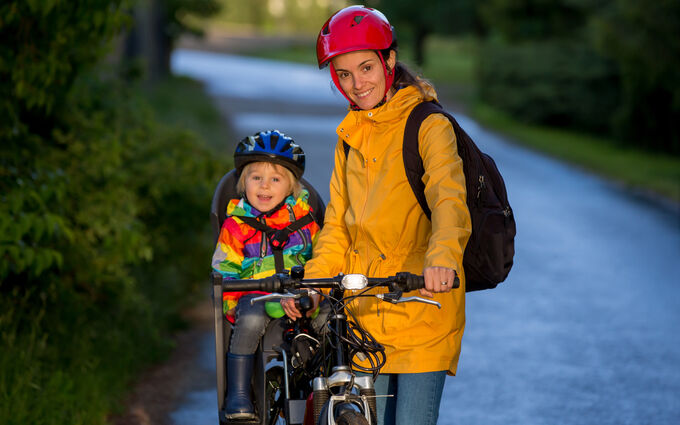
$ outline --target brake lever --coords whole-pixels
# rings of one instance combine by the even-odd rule
[[[295,294],[291,293],[287,293],[283,294],[279,293],[272,293],[253,298],[249,301],[252,306],[256,302],[260,302],[265,301],[286,299],[290,298],[291,299],[298,299],[304,296],[308,295],[307,291],[302,291]]]
[[[381,294],[376,294],[375,296],[380,299],[391,303],[396,304],[408,302],[419,302],[427,304],[433,305],[440,309],[441,305],[439,302],[432,300],[414,296],[402,298],[401,296],[402,292],[398,290],[397,292],[393,292]]]

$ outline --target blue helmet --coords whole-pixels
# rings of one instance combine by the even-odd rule
[[[270,162],[282,165],[290,170],[299,180],[303,174],[305,169],[305,154],[301,147],[295,143],[293,139],[276,130],[272,130],[264,132],[260,132],[242,139],[237,146],[234,156],[235,165],[239,175],[248,163],[255,162]]]

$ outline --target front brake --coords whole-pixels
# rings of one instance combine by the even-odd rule
[[[274,300],[278,301],[278,300],[290,298],[291,299],[298,299],[308,295],[308,291],[302,290],[296,293],[287,293],[283,294],[279,293],[272,293],[253,298],[250,300],[250,304],[254,305],[255,302],[270,301]]]
[[[408,302],[419,302],[436,306],[441,309],[441,305],[439,302],[432,300],[414,296],[408,297],[401,297],[401,290],[396,292],[392,292],[381,294],[376,294],[375,296],[380,299],[391,303],[396,304]]]

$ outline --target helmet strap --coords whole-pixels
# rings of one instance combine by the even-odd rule
[[[387,94],[391,88],[394,81],[394,69],[388,71],[386,63],[381,52],[377,51],[379,57],[381,61],[383,67],[385,78],[385,91],[382,103],[386,101]]]
[[[341,87],[338,77],[333,64],[334,63],[330,62],[329,67],[332,79],[337,88],[340,92],[348,101],[352,110],[358,110],[360,109],[350,98]]]

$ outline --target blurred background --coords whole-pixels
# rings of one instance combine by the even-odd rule
[[[174,335],[193,326],[186,312],[206,297],[208,259],[213,251],[208,215],[213,188],[231,166],[232,147],[244,134],[235,131],[226,109],[198,79],[172,74],[172,57],[180,49],[264,58],[315,66],[315,34],[331,13],[353,2],[335,0],[5,0],[0,8],[0,424],[99,424],[122,412],[131,384],[143,370],[168,358],[178,347]],[[676,231],[680,214],[680,1],[640,2],[636,0],[377,0],[364,3],[382,10],[397,29],[401,59],[434,83],[444,104],[516,143],[599,175],[670,214]]]

